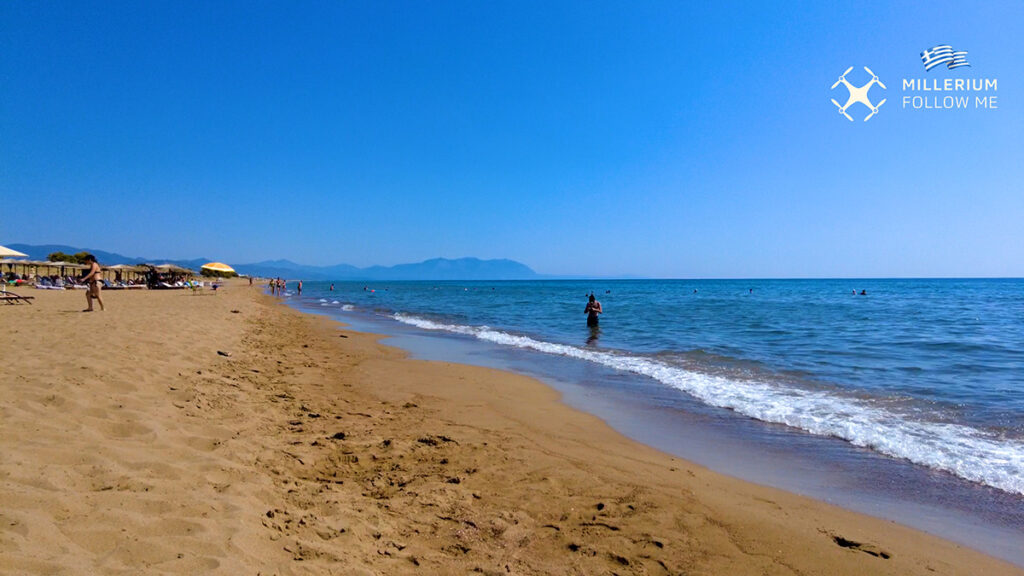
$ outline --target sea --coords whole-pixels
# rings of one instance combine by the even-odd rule
[[[359,330],[382,334],[415,357],[495,367],[534,376],[560,391],[568,405],[593,413],[629,437],[723,473],[802,494],[925,530],[1024,566],[1024,279],[838,279],[834,280],[631,280],[306,282],[300,297],[291,282],[285,299],[296,308],[333,317]],[[588,328],[584,311],[590,293],[603,305],[598,329]]]

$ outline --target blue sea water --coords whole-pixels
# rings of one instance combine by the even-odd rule
[[[1024,329],[1024,279],[873,280],[623,280],[471,282],[335,282],[306,282],[301,298],[289,291],[288,303],[391,336],[401,346],[430,352],[420,356],[522,371],[557,386],[571,404],[593,412],[631,437],[727,473],[807,494],[854,509],[904,522],[1024,565]],[[584,308],[592,291],[605,309],[597,332],[586,327]]]
[[[707,404],[770,423],[782,424],[807,433],[833,437],[1011,493],[1024,494],[1024,279],[923,280],[679,280],[345,283],[306,283],[304,297],[325,305],[381,316],[423,329],[459,334],[501,345],[568,357],[651,378]],[[592,291],[604,307],[598,333],[586,328],[584,306]]]

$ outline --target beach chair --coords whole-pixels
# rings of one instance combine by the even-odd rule
[[[0,299],[6,304],[13,304],[26,303],[32,305],[31,300],[35,298],[31,296],[21,296],[12,292],[2,291],[4,292],[0,292]]]

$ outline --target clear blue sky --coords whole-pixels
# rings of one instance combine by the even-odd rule
[[[0,2],[0,243],[65,243],[160,259],[208,257],[236,264],[283,257],[306,264],[393,264],[437,257],[514,258],[544,273],[681,277],[1024,276],[1024,50],[1024,2],[734,2],[596,3],[526,2]],[[900,108],[903,78],[998,78],[998,110],[905,110]],[[876,117],[865,123],[862,105],[851,108],[855,123],[839,117],[829,99],[846,100],[846,90],[828,88],[849,65],[853,84],[866,82],[865,64],[888,86],[871,88],[872,101],[889,98]],[[918,53],[942,42],[968,52],[972,68],[924,70]]]

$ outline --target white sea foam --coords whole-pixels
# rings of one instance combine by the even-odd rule
[[[322,298],[318,300],[320,301],[318,302],[325,303],[327,302],[327,300]]]
[[[345,311],[350,311],[354,310],[354,306],[349,304],[344,304],[346,305],[342,305],[341,309]],[[339,302],[335,301],[334,303],[336,304]]]
[[[546,342],[489,328],[447,324],[404,314],[393,314],[395,320],[427,330],[438,330],[471,336],[485,341],[584,360],[619,370],[646,376],[683,391],[710,405],[734,410],[738,413],[767,422],[780,423],[818,435],[839,437],[857,446],[870,448],[881,453],[947,472],[1009,492],[1024,494],[1024,443],[1016,440],[999,438],[982,430],[959,424],[916,420],[883,408],[868,400],[848,397],[820,390],[809,390],[781,383],[736,379],[690,371],[652,358],[613,352],[589,350],[569,345]]]

